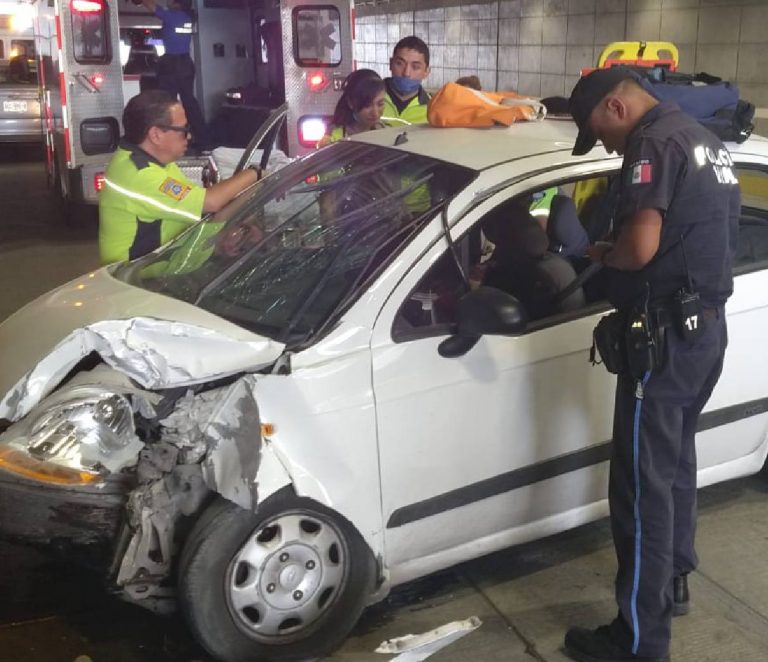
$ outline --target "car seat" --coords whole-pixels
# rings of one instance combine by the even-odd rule
[[[586,231],[579,219],[574,201],[568,196],[558,194],[552,198],[546,232],[550,239],[549,250],[554,253],[567,257],[580,257],[584,255],[589,245],[589,239]]]
[[[555,296],[576,278],[576,273],[569,261],[561,256],[548,251],[549,239],[546,233],[524,205],[513,201],[494,210],[483,224],[483,232],[496,246],[483,284],[501,289],[513,295],[522,303],[531,320],[582,307],[586,303],[583,292],[580,287],[562,301],[555,303]]]

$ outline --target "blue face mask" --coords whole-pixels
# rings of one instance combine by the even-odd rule
[[[392,76],[391,79],[392,84],[396,91],[402,95],[406,96],[411,95],[417,92],[421,85],[421,81],[412,79],[404,76]]]

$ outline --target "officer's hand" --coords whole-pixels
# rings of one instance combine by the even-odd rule
[[[613,248],[613,244],[609,242],[597,242],[587,248],[587,256],[594,262],[602,262],[605,254]]]

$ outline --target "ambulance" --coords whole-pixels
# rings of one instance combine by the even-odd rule
[[[273,115],[277,109],[284,109],[281,129],[266,132],[288,156],[298,156],[315,148],[329,122],[346,76],[353,70],[354,8],[352,0],[197,0],[195,20],[189,25],[193,35],[191,54],[196,66],[196,95],[208,123],[217,128],[225,143],[242,143],[269,119],[274,129]],[[42,98],[43,123],[49,183],[60,198],[66,216],[74,203],[96,203],[105,179],[103,173],[120,140],[122,111],[130,96],[156,85],[155,65],[163,53],[159,20],[142,6],[119,0],[33,0],[35,10],[34,33]],[[190,177],[203,181],[217,181],[215,159],[206,155],[185,159],[180,165]],[[246,130],[247,137],[232,134]]]

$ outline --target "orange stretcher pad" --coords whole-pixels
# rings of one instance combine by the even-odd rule
[[[431,99],[428,106],[428,120],[431,126],[460,128],[491,127],[497,125],[509,126],[517,121],[533,121],[543,119],[546,114],[546,109],[539,101],[510,92],[491,92],[479,91],[454,83],[446,83]]]

